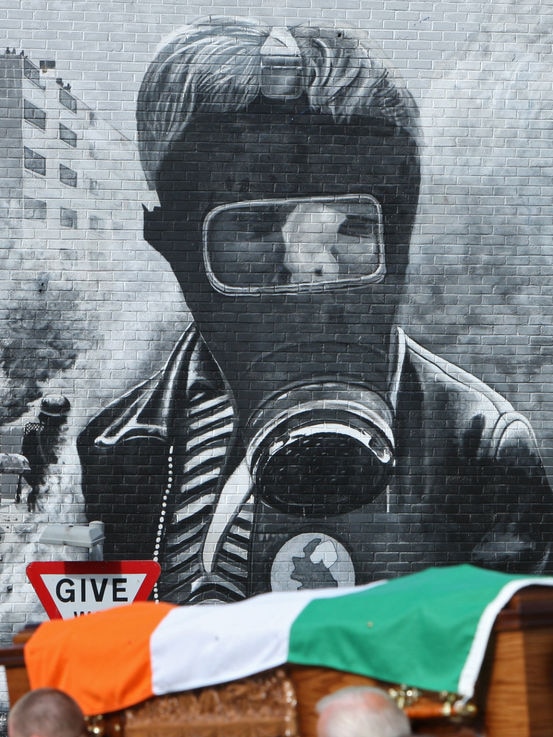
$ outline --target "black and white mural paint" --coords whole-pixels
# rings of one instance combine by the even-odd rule
[[[107,133],[100,122],[117,93],[86,104],[76,140],[88,142],[88,193],[114,180],[114,139],[132,183],[112,197],[109,211],[90,214],[84,240],[31,240],[14,228],[13,205],[7,206],[6,267],[20,282],[4,297],[3,429],[22,428],[17,447],[35,467],[20,476],[16,495],[2,504],[7,555],[0,580],[7,612],[19,595],[29,618],[40,611],[24,592],[24,566],[33,559],[60,556],[37,543],[41,525],[54,521],[104,521],[106,559],[155,559],[163,566],[155,597],[176,603],[230,602],[265,591],[352,585],[441,565],[466,562],[512,572],[550,573],[553,568],[551,384],[551,271],[553,133],[544,112],[553,98],[545,63],[552,36],[544,27],[523,35],[506,26],[511,10],[479,4],[480,22],[451,47],[442,9],[438,52],[417,45],[431,29],[434,4],[404,29],[412,61],[390,46],[385,55],[386,19],[343,23],[326,15],[292,21],[261,11],[262,20],[213,15],[178,19],[169,9],[163,30],[146,23],[134,40],[146,42],[140,70],[132,66],[133,93]],[[63,185],[75,188],[80,166],[56,161]],[[37,142],[25,144],[28,168],[40,179]],[[71,146],[71,128],[62,109],[55,131]],[[36,94],[27,104],[26,122],[41,122]],[[34,193],[26,222],[40,220],[41,197]],[[82,210],[64,202],[65,228]],[[57,79],[56,95],[78,93]]]
[[[106,555],[122,559],[153,555],[163,566],[158,596],[178,603],[237,599],[262,591],[361,583],[434,565],[468,562],[513,571],[545,571],[550,561],[549,524],[553,498],[528,420],[490,387],[412,340],[398,324],[397,311],[403,288],[420,183],[419,114],[411,95],[390,72],[367,37],[333,27],[272,28],[255,22],[211,17],[180,30],[159,50],[141,85],[137,110],[139,148],[146,177],[157,192],[161,206],[145,213],[145,238],[170,262],[194,319],[161,372],[102,411],[78,438],[87,515],[106,522]],[[116,533],[119,518],[125,517],[133,535]]]

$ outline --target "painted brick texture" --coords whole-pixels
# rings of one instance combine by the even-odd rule
[[[154,596],[177,602],[232,601],[264,591],[345,585],[462,562],[521,572],[550,573],[553,529],[552,330],[553,143],[550,69],[553,11],[551,3],[480,2],[454,3],[337,0],[244,3],[160,2],[0,0],[0,19],[8,47],[0,52],[0,453],[7,454],[0,482],[0,640],[5,644],[22,625],[46,616],[24,573],[32,560],[86,559],[86,550],[39,543],[46,524],[104,521],[106,559],[156,558],[163,571]],[[14,468],[14,454],[28,459],[28,470]]]

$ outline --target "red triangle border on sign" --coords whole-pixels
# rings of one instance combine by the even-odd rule
[[[50,619],[62,619],[62,616],[50,592],[42,580],[42,574],[56,574],[69,576],[76,575],[145,574],[145,577],[133,601],[146,601],[159,577],[161,569],[157,562],[150,560],[133,560],[131,561],[96,561],[92,562],[58,561],[35,561],[27,565],[26,574]]]

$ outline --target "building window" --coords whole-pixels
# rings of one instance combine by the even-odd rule
[[[59,125],[59,138],[70,146],[75,147],[77,146],[77,134],[68,127],[61,123]]]
[[[42,175],[46,175],[46,159],[45,157],[26,147],[24,147],[24,164],[25,168],[38,174]]]
[[[60,224],[64,227],[75,229],[77,228],[77,211],[73,210],[73,209],[61,207],[60,210]]]
[[[77,172],[66,166],[60,163],[59,168],[59,177],[61,182],[69,186],[73,187],[77,187]]]
[[[24,76],[36,85],[43,89],[44,87],[40,81],[40,73],[39,68],[34,65],[29,59],[25,57],[24,59],[23,66]]]
[[[95,215],[91,215],[89,218],[89,226],[91,230],[99,230],[104,228],[104,224],[103,219]]]
[[[27,197],[24,197],[24,217],[27,219],[38,219],[42,220],[46,219],[47,213],[47,202]]]
[[[75,114],[77,111],[77,102],[75,98],[66,90],[62,88],[59,91],[59,101],[61,104]]]
[[[24,119],[42,130],[46,130],[46,112],[26,99],[24,99]]]

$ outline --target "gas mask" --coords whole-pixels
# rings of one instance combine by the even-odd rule
[[[370,382],[362,363],[367,361],[347,335],[343,308],[336,309],[337,293],[358,295],[371,285],[382,281],[386,273],[381,206],[373,196],[355,194],[331,197],[281,198],[243,201],[215,207],[203,221],[203,262],[210,285],[222,298],[230,297],[239,323],[241,298],[258,300],[261,325],[252,327],[255,347],[237,370],[234,359],[220,357],[220,366],[229,383],[237,404],[241,438],[250,474],[260,497],[276,508],[308,515],[346,511],[379,494],[385,487],[395,460],[391,410],[386,401],[385,376],[373,368]],[[285,319],[289,300],[301,311],[302,321]],[[235,352],[246,353],[245,336],[240,335]],[[271,310],[270,332],[265,331],[262,319]],[[382,361],[375,346],[376,364]],[[233,332],[233,319],[227,328]]]
[[[256,101],[245,112],[197,114],[161,165],[155,184],[162,207],[145,217],[145,237],[170,262],[202,338],[223,377],[234,412],[234,433],[219,480],[216,506],[201,547],[203,583],[190,600],[204,600],[217,578],[221,546],[241,506],[250,496],[256,503],[248,563],[261,569],[247,573],[248,586],[266,588],[275,552],[269,529],[276,529],[279,545],[297,533],[302,535],[310,519],[322,531],[321,521],[360,515],[368,504],[381,504],[395,464],[393,390],[396,364],[395,320],[408,260],[408,246],[417,203],[419,174],[417,144],[408,132],[383,120],[354,116],[341,124],[327,114],[308,112],[304,98],[288,102]],[[313,557],[328,556],[327,548],[337,542],[318,535]],[[350,545],[344,541],[344,560],[351,573]],[[205,146],[206,130],[210,131],[209,151]]]
[[[170,261],[201,334],[226,381],[236,416],[235,442],[224,477],[228,478],[245,457],[258,496],[276,509],[301,516],[335,514],[356,508],[383,493],[394,465],[393,413],[388,395],[393,348],[390,342],[407,260],[407,248],[418,191],[418,159],[414,140],[397,128],[361,118],[337,125],[329,116],[304,113],[297,102],[250,109],[244,114],[198,116],[162,167],[158,187],[161,204],[157,239],[152,215],[147,238]],[[208,160],[200,149],[207,127],[212,133]]]

